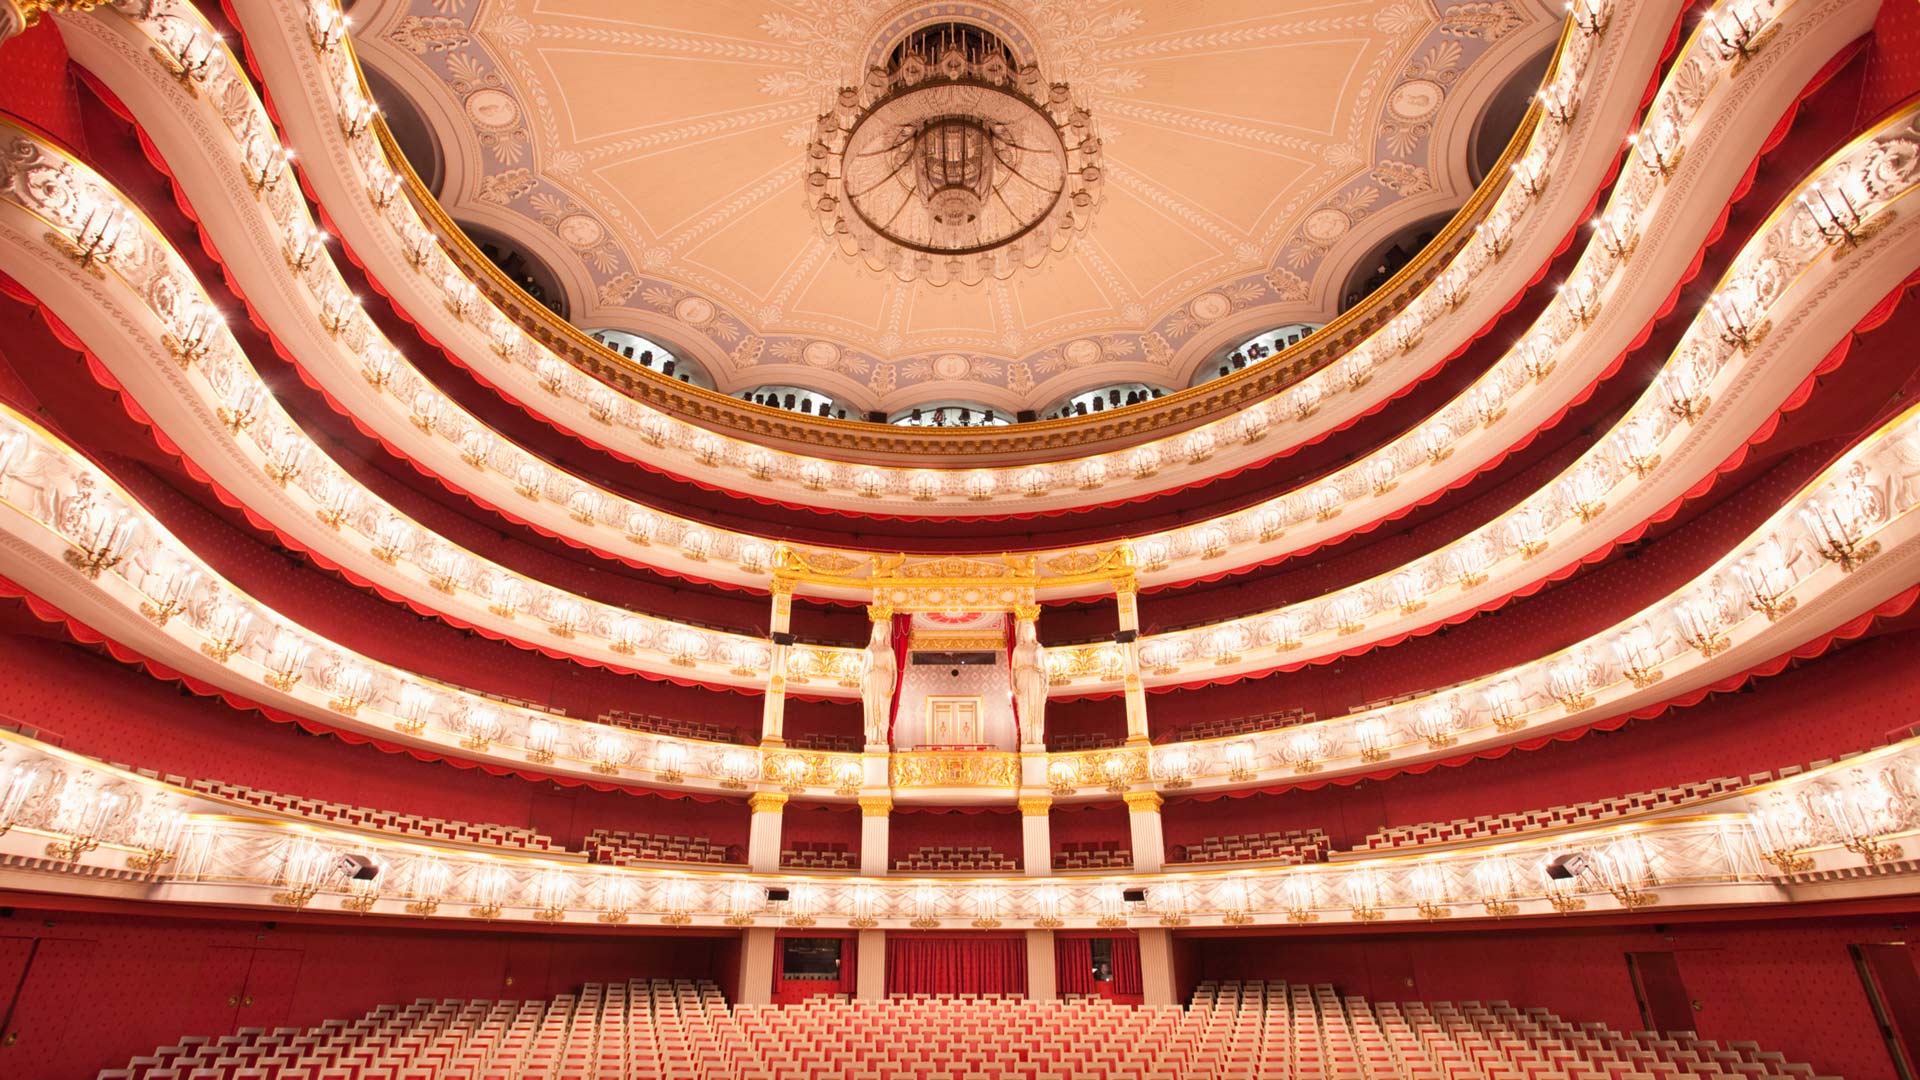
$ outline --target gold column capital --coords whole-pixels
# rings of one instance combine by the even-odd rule
[[[771,594],[775,597],[791,597],[794,593],[796,585],[795,579],[777,572],[772,578],[769,586]]]
[[[887,604],[869,604],[866,609],[870,622],[879,622],[891,618],[893,611],[892,606]]]
[[[1043,817],[1048,815],[1053,801],[1050,796],[1035,796],[1018,798],[1018,805],[1020,813],[1025,817]]]
[[[789,795],[779,792],[756,792],[750,796],[748,801],[752,813],[780,813],[789,800]]]
[[[1012,610],[1016,620],[1030,622],[1036,621],[1041,613],[1041,606],[1037,603],[1023,603],[1014,605]]]
[[[890,796],[862,796],[857,800],[863,817],[886,817],[890,815],[894,803]]]
[[[1117,597],[1131,597],[1138,593],[1139,586],[1137,573],[1130,569],[1122,573],[1118,573],[1111,579]]]
[[[1159,812],[1164,804],[1162,796],[1158,792],[1147,791],[1143,792],[1130,792],[1123,794],[1123,798],[1130,812],[1134,813]]]

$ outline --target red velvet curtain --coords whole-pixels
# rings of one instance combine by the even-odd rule
[[[889,935],[887,941],[886,985],[888,994],[988,994],[1024,995],[1027,991],[1025,937],[929,937],[917,934]]]
[[[1093,970],[1091,938],[1055,937],[1056,989],[1058,994],[1092,995],[1098,993]]]
[[[1010,612],[1006,621],[1006,652],[1009,676],[1009,700],[1015,726],[1016,738],[1016,746],[1024,744],[1023,721],[1019,709],[1018,694],[1013,665],[1013,659],[1016,642],[1016,624],[1014,616]]]
[[[889,707],[888,744],[893,745],[902,691],[907,673],[907,662],[910,649],[911,613],[899,613],[892,615],[891,641],[896,667],[896,679]]]
[[[1121,995],[1143,995],[1143,983],[1139,948],[1137,939],[1132,937],[1117,937],[1112,940],[1111,962],[1114,993]]]

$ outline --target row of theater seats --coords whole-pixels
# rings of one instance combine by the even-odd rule
[[[1642,791],[1585,803],[1557,805],[1543,809],[1390,827],[1368,834],[1359,850],[1380,850],[1474,840],[1539,830],[1587,825],[1655,811],[1672,809],[1723,795],[1776,778],[1770,773],[1755,773],[1750,781],[1735,777],[1725,777]]]
[[[1271,861],[1299,864],[1326,861],[1331,839],[1320,829],[1306,831],[1288,830],[1204,838],[1197,843],[1172,845],[1168,858],[1169,863],[1196,864],[1223,862]]]
[[[1124,739],[1120,736],[1097,732],[1065,733],[1048,737],[1048,749],[1057,752],[1067,752],[1088,751],[1115,748],[1124,745]]]
[[[1062,843],[1052,856],[1053,870],[1132,870],[1133,858],[1131,851],[1121,846],[1118,841],[1080,841]]]
[[[1369,834],[1357,850],[1376,850],[1458,842],[1546,829],[1588,825],[1629,816],[1674,809],[1832,765],[1920,734],[1920,724],[1895,730],[1875,746],[1839,756],[1752,773],[1744,778],[1731,776],[1673,785],[1587,802],[1554,806],[1543,809],[1389,827]]]
[[[563,846],[547,835],[522,827],[438,818],[296,796],[215,780],[201,779],[186,785],[196,792],[228,800],[345,825],[431,839],[539,851],[563,851]]]
[[[527,699],[481,690],[469,690],[468,692],[505,705],[566,718],[569,714],[566,709],[556,706]]]
[[[819,841],[794,841],[781,850],[780,862],[781,868],[839,871],[859,869],[859,856],[847,843]]]
[[[1313,721],[1317,715],[1309,710],[1295,707],[1255,714],[1210,719],[1156,733],[1152,742],[1164,743],[1219,738],[1256,733]],[[1080,732],[1054,735],[1048,739],[1049,749],[1056,752],[1090,751],[1115,748],[1125,744],[1120,735],[1103,732]]]
[[[630,712],[625,710],[613,710],[601,715],[598,720],[603,723],[658,735],[711,742],[738,743],[740,733],[738,727],[713,724],[651,714]]]
[[[655,861],[731,865],[744,865],[744,856],[738,845],[717,844],[706,838],[697,836],[660,834],[622,830],[595,829],[585,837],[584,848],[591,862],[616,865]]]
[[[588,984],[581,993],[543,1001],[417,1001],[408,1006],[383,1005],[355,1021],[331,1020],[310,1029],[248,1029],[216,1039],[192,1037],[99,1075],[99,1080],[515,1080],[530,1078],[570,1080],[622,1080],[696,1073],[673,1073],[661,1049],[675,1043],[681,1017],[725,1016],[727,1005],[712,984],[680,980],[637,980],[624,984]]]
[[[1243,716],[1209,719],[1166,732],[1155,738],[1155,742],[1176,742],[1228,737],[1256,733],[1314,721],[1317,714],[1304,709],[1294,707]]]
[[[787,745],[794,749],[833,753],[861,753],[864,748],[863,736],[852,734],[820,733],[795,734],[787,739]]]
[[[995,850],[989,846],[952,846],[942,845],[920,848],[894,861],[893,867],[896,871],[909,873],[940,872],[1017,873],[1021,869],[1018,859]]]
[[[1813,1070],[1743,1041],[1722,1046],[1685,1032],[1623,1034],[1601,1023],[1571,1023],[1541,1008],[1519,1009],[1505,1003],[1370,1003],[1358,997],[1342,997],[1329,985],[1301,986],[1279,982],[1203,983],[1193,996],[1192,1011],[1233,1018],[1229,1044],[1237,1047],[1236,1059],[1252,1049],[1257,1065],[1251,1076],[1320,1078],[1387,1076],[1416,1080],[1479,1077],[1495,1080],[1768,1080],[1775,1077],[1813,1078]]]
[[[498,1080],[783,1080],[787,1078],[866,1080],[1071,1080],[1093,1076],[1133,1080],[1468,1080],[1818,1080],[1811,1069],[1743,1041],[1721,1045],[1686,1032],[1622,1034],[1600,1023],[1571,1023],[1543,1009],[1519,1009],[1504,1003],[1370,1003],[1327,987],[1268,982],[1201,984],[1188,1007],[1126,1007],[1098,997],[1046,1002],[966,995],[859,1001],[824,995],[793,1006],[729,1006],[710,982],[635,980],[625,984],[595,984],[546,1002],[430,1001],[377,1008],[357,1021],[330,1021],[311,1029],[250,1030],[217,1039],[191,1038],[98,1075],[100,1080]]]

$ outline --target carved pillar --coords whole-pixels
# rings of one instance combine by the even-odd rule
[[[865,747],[869,754],[891,752],[890,732],[892,704],[905,671],[900,671],[894,656],[891,634],[893,610],[890,605],[876,603],[867,606],[871,630],[861,682]]]
[[[749,805],[752,813],[748,848],[748,862],[750,870],[757,873],[778,873],[781,847],[783,811],[789,797],[779,792],[758,792],[750,796]]]
[[[740,1004],[771,1004],[774,967],[777,959],[776,930],[769,926],[744,929],[740,954],[739,983]]]
[[[1178,1004],[1178,988],[1175,983],[1171,932],[1163,928],[1143,928],[1136,931],[1139,948],[1144,999],[1144,1004],[1150,1007]]]
[[[862,818],[860,856],[860,873],[865,876],[879,876],[887,874],[890,868],[890,815],[893,801],[889,795],[863,796],[858,799]]]
[[[1028,876],[1049,876],[1052,872],[1050,829],[1050,811],[1052,800],[1050,796],[1020,797],[1018,804],[1022,818],[1023,850],[1023,873]]]
[[[1020,647],[1016,644],[1013,659],[1017,669],[1013,672],[1019,727],[1018,741],[1022,751],[1044,752],[1047,703],[1047,674],[1044,650],[1035,648],[1032,658],[1024,658]],[[1041,607],[1036,603],[1024,603],[1015,605],[1011,613],[1015,621],[1015,642],[1021,642],[1030,634],[1037,638],[1037,621]],[[1023,671],[1018,667],[1024,659],[1035,665],[1022,681]]]
[[[1140,674],[1138,650],[1139,617],[1137,607],[1138,581],[1132,573],[1114,579],[1119,633],[1115,636],[1119,642],[1123,660],[1123,685],[1128,743],[1144,745],[1149,741],[1149,730],[1146,697]]]
[[[784,712],[786,681],[787,655],[790,649],[790,623],[793,589],[793,581],[776,576],[771,587],[770,637],[772,642],[767,692],[763,700],[762,745],[777,747],[784,744]]]
[[[1030,929],[1025,931],[1028,985],[1027,996],[1030,1001],[1052,1001],[1057,999],[1056,956],[1052,930]]]
[[[858,931],[856,950],[856,999],[877,1001],[886,999],[885,979],[886,971],[886,932],[878,929]]]
[[[1142,873],[1159,873],[1164,866],[1164,841],[1162,815],[1163,798],[1156,792],[1127,792],[1122,796],[1129,810],[1129,826],[1135,872]]]

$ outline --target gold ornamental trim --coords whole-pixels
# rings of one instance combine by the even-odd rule
[[[890,781],[894,788],[978,787],[1016,789],[1020,779],[1020,756],[1016,753],[1000,751],[961,751],[957,752],[895,752],[890,759]]]
[[[660,375],[618,355],[532,298],[485,257],[414,171],[381,117],[370,123],[387,160],[450,259],[503,314],[564,361],[630,397],[676,417],[760,445],[812,455],[825,451],[871,459],[891,456],[946,459],[947,467],[1008,459],[1072,461],[1076,456],[1119,449],[1216,420],[1265,400],[1340,359],[1412,303],[1469,241],[1510,181],[1513,163],[1524,151],[1543,114],[1539,103],[1532,104],[1487,176],[1429,244],[1381,287],[1297,344],[1237,372],[1149,401],[1096,414],[974,430],[908,427],[812,417],[738,399]],[[1564,31],[1541,85],[1556,77],[1569,35]]]
[[[859,806],[863,817],[888,817],[891,813],[893,806],[893,799],[889,796],[863,796],[858,799]]]
[[[1158,792],[1129,792],[1122,795],[1123,799],[1131,813],[1159,812],[1164,804],[1164,800]]]
[[[757,792],[749,797],[748,802],[752,813],[781,813],[789,800],[788,794],[779,792]]]
[[[935,651],[956,652],[1003,651],[1007,644],[1004,633],[994,633],[915,630],[910,636],[909,647],[911,651]]]
[[[1125,542],[1069,553],[1077,557],[1068,562],[1050,558],[1043,576],[1039,555],[1007,553],[995,555],[931,557],[901,553],[879,553],[857,560],[784,545],[777,546],[769,562],[774,580],[788,593],[801,584],[816,589],[871,593],[868,616],[876,621],[898,612],[941,611],[1007,611],[1022,619],[1037,618],[1040,610],[1034,593],[1037,587],[1057,588],[1131,580],[1138,570],[1132,544]]]
[[[1019,811],[1023,817],[1047,817],[1050,813],[1053,801],[1051,797],[1045,796],[1036,797],[1021,797],[1018,801]]]

